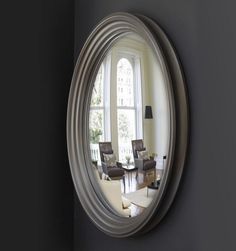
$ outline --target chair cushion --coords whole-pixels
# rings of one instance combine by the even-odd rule
[[[124,174],[124,170],[120,168],[112,167],[110,168],[108,168],[108,175],[110,178],[117,177],[122,177]]]
[[[116,158],[115,154],[107,154],[103,153],[104,158],[104,162],[108,165],[107,166],[113,167],[116,166]]]
[[[152,160],[146,160],[144,161],[143,170],[148,170],[156,167],[156,161]]]
[[[102,150],[104,151],[100,151],[101,161],[104,162],[105,162],[104,158],[104,154],[113,154],[113,150]]]
[[[138,158],[138,152],[143,151],[147,150],[146,149],[145,147],[143,148],[136,148],[135,150],[136,156],[134,157]]]
[[[148,153],[149,152],[145,150],[143,151],[137,151],[138,157],[140,159],[148,160],[149,158]]]

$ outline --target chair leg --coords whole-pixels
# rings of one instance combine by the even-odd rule
[[[147,175],[146,171],[144,171],[142,172],[143,178],[143,182],[145,182],[146,177],[147,179]]]
[[[123,177],[124,190],[124,194],[126,191],[125,178],[125,174]]]

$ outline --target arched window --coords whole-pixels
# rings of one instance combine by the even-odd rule
[[[133,157],[131,144],[131,140],[136,139],[137,137],[137,101],[136,103],[137,97],[137,81],[135,81],[135,65],[135,60],[131,57],[122,57],[118,60],[117,67],[117,119],[118,137],[118,141],[119,159],[124,161],[128,155],[132,159]]]
[[[112,146],[118,160],[125,162],[127,156],[129,156],[132,162],[133,157],[131,144],[131,140],[139,138],[142,138],[143,133],[142,128],[142,106],[141,83],[140,58],[136,55],[132,54],[116,53],[118,54],[113,55],[113,65],[110,53],[104,60],[98,71],[95,82],[91,99],[89,122],[90,146],[92,159],[100,161],[99,147],[97,143],[105,141],[112,141]]]
[[[131,64],[128,59],[124,58],[122,58],[118,61],[117,66],[117,106],[128,107],[133,107],[134,105],[134,83],[133,68]]]

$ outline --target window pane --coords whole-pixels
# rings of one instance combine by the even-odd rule
[[[129,61],[125,58],[121,58],[118,62],[117,67],[117,106],[134,106],[134,90],[133,75],[133,71],[132,66]]]
[[[135,111],[132,109],[118,109],[118,138],[119,154],[119,158],[121,161],[125,161],[126,157],[129,156],[133,161],[133,156],[132,152],[131,141],[132,140],[136,138],[135,127]]]
[[[96,77],[92,94],[91,102],[91,106],[103,106],[103,92],[104,74],[104,66],[103,63],[99,69],[98,73]]]
[[[104,139],[103,134],[104,134],[103,131],[103,110],[90,110],[89,126],[90,134],[90,142],[95,143],[97,143]]]
[[[100,160],[98,143],[102,141],[104,141],[104,133],[103,129],[104,119],[104,114],[102,109],[100,110],[90,110],[89,119],[89,130],[90,142],[91,156],[93,160]]]

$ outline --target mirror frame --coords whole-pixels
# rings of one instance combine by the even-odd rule
[[[150,230],[158,224],[167,212],[174,199],[180,181],[184,166],[188,144],[189,126],[189,116],[187,94],[183,73],[178,59],[174,49],[169,40],[161,28],[154,21],[144,16],[120,12],[109,15],[101,21],[91,33],[80,53],[74,70],[68,102],[67,119],[67,143],[70,166],[72,177],[77,195],[84,209],[90,218],[100,230],[109,235],[115,237],[126,237],[141,234]],[[170,114],[170,142],[166,170],[160,186],[158,195],[148,208],[144,210],[141,214],[135,217],[127,218],[117,215],[102,194],[93,172],[89,147],[89,133],[88,126],[90,102],[92,93],[93,86],[99,67],[112,45],[120,38],[132,32],[136,33],[146,40],[153,50],[160,62],[165,81],[168,98]]]

